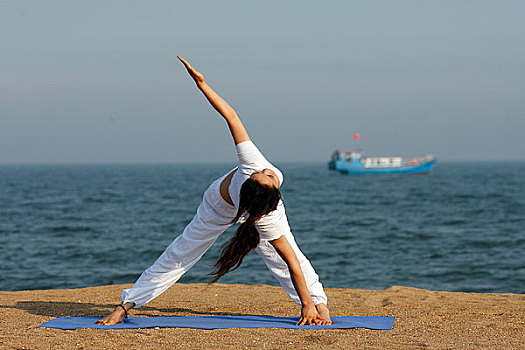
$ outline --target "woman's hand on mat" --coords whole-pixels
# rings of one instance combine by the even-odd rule
[[[204,76],[199,72],[194,69],[186,60],[179,56],[176,57],[184,64],[184,65],[190,75],[194,80],[197,84],[205,83],[204,82]]]
[[[301,316],[299,320],[296,325],[318,325],[322,324],[322,320],[319,315],[315,306],[313,304],[311,305],[303,305],[301,309]]]

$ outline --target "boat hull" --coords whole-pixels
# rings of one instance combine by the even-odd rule
[[[363,166],[354,166],[348,162],[338,160],[331,166],[340,172],[352,175],[367,175],[394,174],[425,174],[429,172],[433,167],[435,163],[435,160],[420,164],[416,165],[405,166],[397,167],[381,167],[367,168]]]

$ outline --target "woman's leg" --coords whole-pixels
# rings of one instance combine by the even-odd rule
[[[230,222],[235,215],[235,208],[228,205],[220,197],[219,189],[221,178],[213,183],[204,194],[202,203],[198,207],[197,212],[191,222],[187,225],[182,234],[171,243],[153,265],[143,272],[132,288],[122,291],[121,296],[122,303],[126,309],[139,307],[150,301],[161,294],[177,281],[180,277],[196,263],[213,243],[221,233],[231,226]],[[96,323],[107,325],[111,325],[121,322],[124,317],[124,310],[118,306],[112,313],[101,319]]]
[[[273,246],[267,240],[261,240],[255,251],[263,258],[266,265],[279,282],[288,295],[297,303],[300,304],[300,299],[292,283],[287,264],[279,255]],[[295,241],[293,235],[289,232],[284,235],[292,247],[300,263],[306,282],[309,291],[315,305],[322,304],[327,305],[327,298],[322,285],[317,274],[308,260],[300,250]]]
[[[203,201],[199,206],[196,214],[192,220],[186,227],[181,235],[176,238],[166,249],[153,265],[143,272],[132,288],[123,290],[121,294],[122,303],[134,303],[136,308],[140,307],[163,293],[197,262],[215,241],[221,233],[231,226],[230,222],[235,215],[235,209],[225,205],[221,201],[219,190],[219,179],[210,186],[203,196]]]

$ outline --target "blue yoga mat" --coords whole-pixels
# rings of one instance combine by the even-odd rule
[[[99,318],[91,317],[79,317],[57,318],[49,321],[37,327],[42,327],[64,329],[68,330],[81,328],[112,329],[163,328],[184,328],[207,329],[244,328],[275,328],[298,329],[335,329],[364,328],[376,330],[392,330],[395,317],[371,316],[352,316],[332,317],[333,325],[297,326],[298,317],[247,316],[181,316],[179,317],[130,317],[117,325],[109,326],[95,324]]]

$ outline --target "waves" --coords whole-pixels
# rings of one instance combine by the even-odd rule
[[[311,261],[325,286],[378,289],[401,285],[430,289],[471,292],[525,292],[525,164],[457,163],[440,163],[429,176],[353,177],[328,172],[323,164],[295,164],[280,166],[286,178],[282,191],[291,227],[299,246]],[[229,170],[232,165],[87,166],[0,167],[0,290],[55,288],[71,288],[114,283],[131,283],[155,260],[191,219],[209,183]],[[277,284],[257,254],[251,254],[240,269],[226,276],[224,282]],[[187,282],[206,282],[221,245],[232,233],[230,228],[180,281]]]
[[[50,227],[50,230],[54,232],[70,232],[87,231],[91,231],[91,227],[85,226],[70,226],[64,225],[66,226],[54,226]]]

